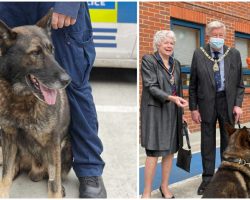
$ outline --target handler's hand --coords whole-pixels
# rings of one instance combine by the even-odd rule
[[[193,110],[195,111],[191,111],[191,115],[192,119],[195,123],[200,124],[201,120],[202,122],[200,114],[198,110]]]
[[[56,29],[71,26],[69,25],[74,25],[76,23],[76,19],[72,18],[72,17],[61,14],[54,12],[53,11],[52,18],[52,22],[51,22],[53,30],[54,29]]]
[[[184,99],[178,96],[169,96],[169,98],[168,96],[169,100],[176,104],[178,107],[182,107],[183,108],[187,106],[188,104],[188,102]]]
[[[241,107],[235,106],[234,105],[233,112],[235,119],[235,123],[239,123],[237,122],[239,121],[242,114],[243,113]]]

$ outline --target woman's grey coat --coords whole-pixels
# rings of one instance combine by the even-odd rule
[[[176,150],[183,146],[182,127],[182,119],[183,109],[176,106],[177,112],[174,113],[170,112],[170,106],[168,106],[169,102],[167,99],[169,95],[172,95],[171,85],[167,77],[167,73],[161,63],[156,60],[153,55],[145,55],[142,59],[141,71],[142,75],[143,88],[141,100],[141,111],[140,115],[141,119],[141,145],[149,150],[169,150],[172,148],[171,139],[174,133],[170,133],[176,123],[173,124],[171,118],[177,118],[177,127],[176,127],[178,135],[177,140],[177,145]],[[174,60],[175,66],[174,77],[175,75],[175,82],[178,96],[183,96],[182,91],[181,73],[180,68],[180,63],[176,60]]]

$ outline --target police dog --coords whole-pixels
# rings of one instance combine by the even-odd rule
[[[71,80],[69,76],[59,65],[54,58],[53,52],[53,48],[50,36],[50,24],[51,14],[46,16],[33,26],[22,26],[11,29],[0,20],[0,48],[1,52],[0,61],[0,125],[2,129],[2,148],[3,158],[2,179],[0,182],[0,197],[8,197],[11,185],[14,178],[22,171],[27,171],[31,180],[38,181],[48,177],[48,197],[61,198],[64,194],[64,190],[62,186],[62,178],[70,171],[72,163],[72,157],[70,140],[68,132],[68,128],[70,120],[70,113],[65,88],[69,84]]]
[[[231,126],[227,124],[226,127],[229,137],[229,141],[228,146],[223,154],[224,160],[221,164],[218,170],[214,176],[206,189],[204,193],[203,198],[249,198],[250,196],[250,129],[244,127],[240,129],[235,129]]]

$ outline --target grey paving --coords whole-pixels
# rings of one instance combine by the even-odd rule
[[[201,198],[201,196],[199,195],[197,195],[197,189],[201,181],[201,177],[200,175],[188,179],[184,181],[179,182],[171,185],[170,188],[171,192],[175,195],[176,198]],[[161,194],[160,194],[159,190],[156,190],[152,192],[152,198],[161,198]]]

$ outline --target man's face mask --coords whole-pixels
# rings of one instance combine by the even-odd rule
[[[219,38],[211,37],[210,39],[210,43],[209,41],[211,48],[215,49],[219,49],[218,50],[222,48],[224,44],[224,39],[223,38]]]

